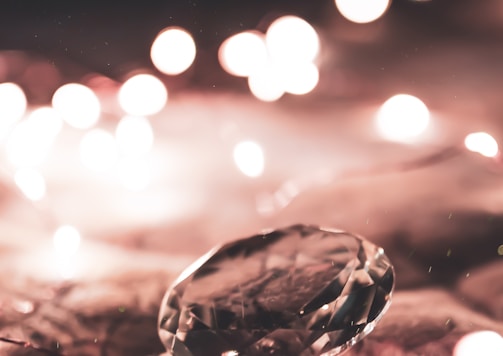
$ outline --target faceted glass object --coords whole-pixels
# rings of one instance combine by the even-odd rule
[[[394,273],[393,268],[383,249],[360,237],[341,231],[327,230],[312,226],[296,225],[232,242],[209,252],[185,270],[165,295],[159,317],[159,335],[171,356],[334,356],[350,347],[369,333],[388,308],[394,284]]]

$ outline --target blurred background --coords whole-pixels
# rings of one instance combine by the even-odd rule
[[[502,332],[501,257],[503,253],[503,169],[499,145],[503,138],[501,88],[503,77],[503,2],[467,0],[166,1],[51,1],[2,1],[0,15],[0,267],[8,277],[0,288],[0,335],[34,343],[54,352],[112,355],[145,355],[163,351],[155,333],[159,301],[173,276],[212,246],[265,229],[300,223],[338,227],[363,235],[385,248],[396,267],[398,294],[382,332],[362,347],[361,354],[386,350],[433,355],[462,355],[469,346],[454,349],[463,335],[480,329]],[[423,330],[415,340],[401,336],[400,330]],[[420,304],[430,300],[406,319],[410,303]],[[492,351],[501,340],[499,336],[486,341]],[[11,354],[22,351],[0,343]]]

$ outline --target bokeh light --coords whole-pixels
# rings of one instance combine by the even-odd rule
[[[108,132],[102,129],[93,129],[84,135],[80,143],[80,156],[82,164],[87,168],[93,171],[100,172],[109,170],[113,167],[117,160],[117,151],[114,136]]]
[[[41,107],[36,109],[31,112],[28,118],[33,128],[37,133],[38,136],[42,136],[48,141],[53,141],[62,129],[63,125],[63,121],[61,117],[58,112],[54,109],[50,107]]]
[[[123,187],[131,191],[135,192],[139,192],[145,190],[151,182],[151,168],[148,161],[138,157],[133,158],[129,158],[121,160],[118,165],[118,171],[119,179]]]
[[[426,105],[419,99],[411,95],[403,94],[398,94],[387,100],[381,107],[377,114],[376,121],[379,133],[385,138],[389,140],[403,142],[410,142],[425,131],[428,126],[430,118],[430,114]]]
[[[367,23],[372,22],[378,19],[385,13],[389,6],[392,0],[335,0],[335,4],[340,13],[348,20],[357,23]]]
[[[101,112],[101,105],[99,100],[95,93],[91,89],[84,85],[76,83],[71,83],[61,86],[54,94],[52,100],[52,106],[61,116],[66,123],[71,126],[78,129],[88,129],[95,125],[99,119]]]
[[[126,155],[140,155],[149,152],[152,146],[154,137],[152,127],[149,121],[144,117],[125,116],[120,121],[115,132],[115,136],[120,152]]]
[[[7,138],[6,149],[7,157],[12,164],[17,167],[32,167],[40,165],[44,162],[50,148],[50,143],[46,137],[39,135],[36,129],[38,125],[34,125],[32,120],[25,120],[18,123]]]
[[[499,356],[502,354],[503,346],[503,337],[494,331],[478,331],[466,335],[459,340],[454,349],[453,356],[475,356],[479,355],[490,356]]]
[[[79,231],[74,227],[70,225],[63,225],[56,230],[53,236],[53,245],[55,253],[60,256],[65,257],[71,257],[75,255],[78,251],[80,246],[81,238]]]
[[[221,45],[218,53],[220,64],[225,71],[232,75],[242,77],[247,77],[261,68],[267,63],[268,57],[267,49],[264,40],[263,35],[255,31],[245,31],[232,36],[225,40]]]
[[[253,73],[248,79],[248,85],[251,93],[258,99],[267,102],[272,102],[281,98],[285,92],[280,71],[278,68],[272,65],[268,65]]]
[[[135,116],[144,116],[156,114],[162,110],[166,104],[168,97],[167,89],[161,81],[153,75],[145,74],[139,74],[128,79],[121,87],[118,94],[118,98],[120,106],[127,114]]]
[[[249,177],[257,177],[263,174],[264,168],[264,155],[263,151],[261,147],[258,143],[251,141],[242,141],[237,144],[234,149],[233,155],[235,163],[240,171],[245,175]]]
[[[4,136],[2,134],[6,127],[20,119],[25,113],[27,106],[27,100],[24,92],[21,87],[13,83],[0,83],[0,136]]]
[[[266,45],[272,60],[278,63],[311,62],[317,57],[320,47],[320,42],[319,37],[315,29],[306,21],[298,17],[289,15],[278,18],[271,24],[266,33]]]
[[[489,134],[484,132],[475,132],[477,133],[472,133],[466,136],[464,143],[466,148],[470,151],[478,153],[486,157],[494,157],[498,155],[499,149],[497,141]]]
[[[170,75],[177,75],[187,70],[192,64],[196,55],[196,47],[192,37],[185,29],[174,27],[170,27],[160,32],[155,39],[151,47],[151,60],[155,67],[162,73]]]
[[[46,191],[46,185],[44,177],[38,171],[33,169],[26,168],[17,170],[14,176],[15,183],[24,195],[29,199],[33,201],[37,201],[42,199],[45,195]]]
[[[297,95],[305,95],[314,90],[317,85],[319,81],[319,73],[318,69],[315,64],[311,63],[306,63],[292,67],[283,67],[282,71],[281,76],[284,89],[286,93]]]

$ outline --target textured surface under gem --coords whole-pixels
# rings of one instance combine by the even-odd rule
[[[159,318],[159,334],[169,353],[175,356],[260,356],[264,355],[291,356],[337,355],[369,333],[388,307],[394,283],[394,272],[391,264],[381,248],[357,236],[345,232],[324,230],[313,226],[297,225],[229,243],[208,253],[188,268],[167,292],[162,305]]]

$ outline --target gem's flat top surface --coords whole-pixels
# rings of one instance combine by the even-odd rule
[[[382,249],[359,237],[348,233],[324,230],[313,226],[297,225],[232,242],[212,251],[190,266],[167,292],[160,314],[160,336],[169,352],[177,356],[248,355],[335,355],[368,334],[388,307],[394,283],[394,275],[392,266]]]

